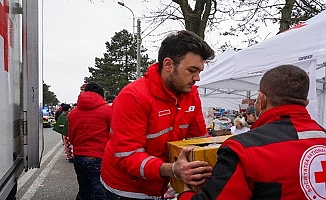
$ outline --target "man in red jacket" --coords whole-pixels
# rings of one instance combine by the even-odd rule
[[[214,52],[207,43],[193,33],[186,31],[180,31],[163,39],[158,56],[158,62],[148,67],[147,73],[141,78],[127,85],[114,100],[110,139],[107,145],[103,158],[101,174],[102,183],[106,190],[109,199],[155,199],[162,198],[167,189],[170,177],[175,176],[190,184],[197,185],[202,184],[211,173],[211,168],[206,162],[200,161],[182,163],[177,161],[173,164],[168,162],[167,142],[194,137],[207,137],[206,127],[202,112],[201,103],[195,83],[200,80],[199,73],[203,70],[205,60],[214,57]],[[181,167],[185,170],[175,173],[172,169]],[[187,174],[193,174],[190,178],[184,178]]]
[[[298,67],[291,65],[284,65],[272,69],[266,72],[261,79],[259,91],[255,106],[257,119],[246,134],[242,134],[231,137],[222,144],[218,151],[218,160],[213,169],[212,175],[203,186],[201,192],[197,195],[185,184],[186,192],[181,193],[178,200],[199,199],[213,199],[220,200],[224,199],[259,200],[275,199],[290,200],[301,200],[305,199],[314,200],[326,199],[326,192],[325,188],[326,180],[326,138],[325,129],[312,120],[306,108],[308,104],[309,78],[306,72]],[[185,154],[181,153],[180,159],[184,158]],[[176,168],[177,173],[183,169]]]
[[[73,144],[74,166],[79,186],[78,199],[87,200],[93,199],[100,200],[106,199],[105,193],[100,182],[100,173],[102,158],[106,144],[110,138],[109,134],[112,111],[111,107],[104,98],[104,92],[101,86],[94,82],[89,82],[85,88],[85,92],[81,92],[78,97],[77,106],[72,110],[68,116],[68,131],[69,141]]]

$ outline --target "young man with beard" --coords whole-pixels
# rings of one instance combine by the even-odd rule
[[[103,159],[101,173],[101,180],[109,199],[161,199],[167,190],[170,177],[178,177],[188,184],[201,185],[211,173],[211,168],[206,162],[198,161],[182,163],[177,160],[174,164],[168,163],[167,142],[196,137],[206,137],[207,133],[199,96],[195,83],[200,80],[199,74],[204,69],[204,62],[214,57],[214,52],[205,41],[193,33],[186,31],[181,31],[170,35],[162,42],[158,55],[158,62],[149,66],[143,77],[127,85],[114,100],[110,139],[107,145]],[[175,171],[180,168],[184,170]]]

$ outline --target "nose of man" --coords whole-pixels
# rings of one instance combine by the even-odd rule
[[[193,75],[193,80],[194,82],[199,81],[200,81],[200,78],[199,73],[195,73],[194,77]]]

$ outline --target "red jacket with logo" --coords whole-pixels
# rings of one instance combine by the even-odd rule
[[[93,157],[102,158],[106,144],[109,141],[110,137],[109,133],[112,114],[112,108],[105,100],[102,96],[94,92],[88,91],[79,94],[77,102],[77,106],[69,113],[68,118],[68,132],[69,140],[73,145],[73,154],[80,156],[88,156]]]
[[[188,191],[183,193],[179,196],[179,200],[196,199],[210,199],[223,200],[236,199],[247,200],[251,199],[260,200],[274,199],[287,200],[301,200],[305,199],[316,200],[326,199],[326,137],[325,130],[313,120],[310,117],[305,107],[298,105],[286,105],[276,107],[265,112],[258,119],[252,126],[250,131],[230,138],[224,142],[218,151],[218,160],[214,168],[211,176],[204,185],[201,192],[197,195],[193,192]]]
[[[203,116],[200,99],[198,94],[197,87],[193,87],[190,93],[183,94],[177,97],[166,88],[160,76],[158,69],[158,64],[154,64],[148,67],[148,72],[141,78],[126,86],[119,94],[116,98],[113,105],[112,131],[110,142],[107,144],[102,163],[101,174],[102,181],[105,187],[112,192],[118,195],[127,197],[143,199],[149,196],[163,196],[167,189],[169,178],[160,176],[160,168],[161,164],[168,161],[167,142],[202,136],[207,136],[206,126]]]

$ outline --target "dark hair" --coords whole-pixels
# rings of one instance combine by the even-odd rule
[[[308,95],[309,87],[309,78],[306,72],[300,68],[296,66],[292,65],[282,65],[269,70],[265,73],[261,79],[260,84],[260,92],[264,93],[269,100],[272,105],[276,106],[288,104],[297,104],[301,105],[306,106],[306,100]]]
[[[115,98],[115,96],[114,95],[110,95],[106,97],[106,100],[108,103],[112,103]]]
[[[89,84],[88,82],[85,88],[85,92],[88,91],[96,92],[97,93],[103,97],[104,99],[104,91],[103,89],[98,83],[94,82],[90,82]]]
[[[64,104],[62,107],[62,111],[67,111],[72,107],[68,104]]]
[[[197,55],[200,55],[203,59],[204,60],[211,59],[213,58],[215,54],[214,52],[208,44],[201,38],[194,33],[185,30],[181,30],[174,34],[171,34],[162,41],[160,49],[158,55],[159,68],[160,72],[163,66],[163,60],[167,57],[171,58],[176,65],[178,65],[183,58],[187,53],[191,52]]]

